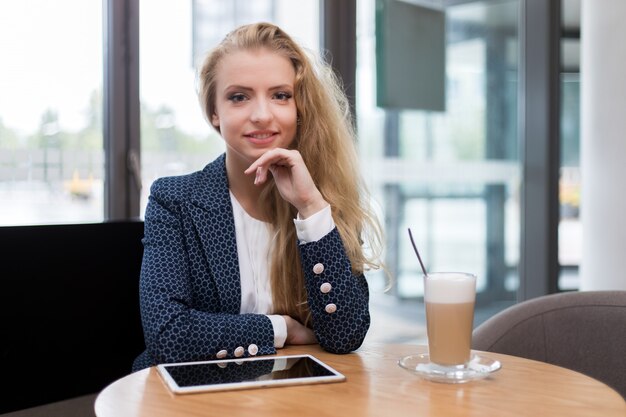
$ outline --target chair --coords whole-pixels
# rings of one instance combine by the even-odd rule
[[[94,406],[97,395],[96,393],[86,395],[47,404],[28,408],[15,411],[4,414],[0,414],[0,417],[96,417]]]
[[[115,380],[131,372],[132,361],[145,349],[139,309],[139,276],[143,250],[141,241],[144,229],[141,220],[87,224],[25,226],[0,227],[0,345],[0,359],[2,374],[0,382],[0,414],[14,412],[16,416],[93,416],[93,395]]]
[[[571,292],[548,295],[521,302],[498,313],[476,328],[473,333],[472,349],[507,354],[545,362],[580,372],[603,382],[613,388],[626,398],[626,291],[590,291],[588,292]]]

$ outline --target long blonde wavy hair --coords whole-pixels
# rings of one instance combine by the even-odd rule
[[[307,52],[279,27],[268,23],[258,23],[239,27],[228,34],[220,44],[209,53],[202,66],[199,76],[199,95],[205,115],[209,121],[215,112],[216,73],[219,62],[226,55],[235,51],[266,49],[287,57],[292,63],[296,73],[294,96],[298,117],[298,130],[290,148],[299,150],[314,181],[325,200],[331,205],[332,215],[342,240],[354,274],[360,274],[369,269],[377,269],[382,241],[382,233],[377,219],[369,207],[369,195],[361,179],[355,143],[356,139],[348,102],[340,83],[330,66]],[[270,277],[275,313],[289,315],[310,326],[310,317],[304,283],[304,275],[298,254],[296,230],[292,222],[297,213],[291,204],[282,199],[273,181],[270,181],[261,195],[261,203],[271,224],[273,236],[270,265]]]

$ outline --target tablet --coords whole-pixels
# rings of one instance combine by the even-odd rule
[[[286,356],[267,356],[236,359],[164,364],[157,365],[157,369],[168,387],[172,392],[180,394],[210,391],[218,391],[291,385],[324,383],[344,381],[345,376],[311,355],[290,355]]]

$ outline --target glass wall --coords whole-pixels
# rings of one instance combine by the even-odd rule
[[[579,288],[579,268],[582,255],[582,225],[580,219],[581,177],[580,170],[580,14],[580,0],[562,0],[561,74],[561,153],[560,188],[559,256],[560,272],[558,286],[560,290],[574,290]]]
[[[187,173],[200,169],[224,151],[224,146],[221,138],[206,121],[199,104],[196,91],[196,73],[206,53],[222,39],[228,31],[242,24],[260,21],[270,21],[279,25],[311,50],[319,51],[319,0],[294,1],[284,0],[192,0],[187,1],[145,0],[140,2],[141,29],[140,64],[142,183],[143,183],[141,208],[143,216],[151,183],[158,177]]]
[[[399,299],[419,299],[421,292],[420,272],[405,231],[411,227],[430,270],[461,269],[478,273],[481,304],[514,299],[519,280],[520,224],[520,159],[517,133],[520,0],[487,0],[467,2],[433,0],[395,1],[357,0],[358,23],[357,110],[360,149],[365,175],[385,221],[387,268],[396,281],[391,292]],[[104,221],[103,196],[104,158],[102,128],[103,31],[102,22],[103,1],[57,0],[53,6],[44,0],[0,3],[0,53],[4,61],[0,73],[0,225]],[[233,26],[254,20],[275,21],[314,51],[319,48],[320,0],[234,0],[140,1],[140,71],[142,167],[142,212],[151,183],[156,177],[198,170],[224,150],[222,141],[204,119],[196,95],[196,70],[204,54]],[[382,4],[393,2],[413,8],[428,5],[444,15],[443,45],[445,82],[441,108],[380,103],[376,92],[384,75],[377,73],[377,12]],[[562,84],[562,144],[560,248],[561,289],[577,288],[580,230],[577,217],[578,181],[578,76],[564,52]],[[576,50],[576,33],[567,23],[567,10],[581,3],[577,0],[564,0],[564,50]],[[436,60],[414,44],[400,51],[421,63]],[[410,78],[404,88],[423,80],[412,66],[400,67],[398,74]],[[388,25],[397,33],[405,30],[414,35],[421,26]],[[128,68],[121,54],[112,57],[114,68]],[[117,8],[111,17],[115,22],[125,21],[124,8]],[[138,121],[121,120],[123,131],[134,131]],[[124,204],[129,197],[118,189],[110,192]],[[126,137],[111,137],[111,142],[124,149]],[[336,46],[335,55],[352,49],[352,44]],[[137,53],[135,43],[127,43],[131,57]],[[384,281],[380,276],[372,277],[373,288]],[[455,4],[442,11],[441,4]]]
[[[2,59],[0,70],[0,226],[30,224],[91,222],[103,220],[103,183],[104,165],[102,123],[102,82],[103,78],[102,1],[68,0],[0,1],[0,55]]]
[[[384,74],[376,74],[376,37],[385,34],[380,13],[392,0],[374,2],[359,0],[358,5],[357,111],[361,157],[370,188],[384,215],[387,238],[386,266],[395,279],[392,294],[401,299],[419,299],[423,293],[420,267],[408,238],[407,228],[411,228],[428,271],[461,270],[478,274],[479,306],[500,308],[514,300],[519,281],[518,267],[520,246],[520,163],[517,120],[518,108],[519,2],[515,0],[503,1],[480,1],[447,7],[444,11],[445,73],[444,110],[424,108],[381,107],[374,93]],[[431,59],[427,50],[411,49],[410,44],[402,53],[417,55],[422,62]],[[418,25],[393,29],[399,31],[418,31]],[[437,36],[436,31],[421,36]],[[420,10],[410,12],[419,18]],[[413,68],[403,68],[410,74]],[[423,12],[431,13],[427,6]]]

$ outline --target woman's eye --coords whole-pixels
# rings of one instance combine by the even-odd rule
[[[240,93],[234,93],[229,96],[228,99],[229,100],[236,103],[246,100],[246,96],[244,94]]]
[[[274,97],[279,100],[284,101],[286,101],[292,98],[292,94],[285,92],[277,92]]]

